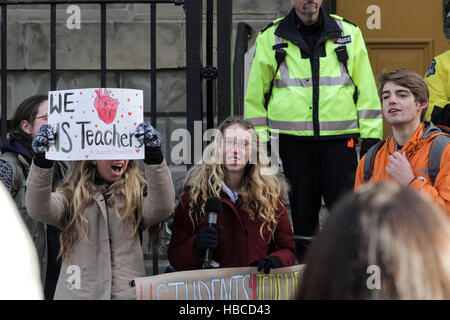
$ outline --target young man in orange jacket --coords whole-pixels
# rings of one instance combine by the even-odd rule
[[[358,165],[355,183],[355,189],[367,182],[376,182],[386,180],[392,180],[404,187],[414,188],[422,191],[427,194],[450,215],[450,144],[447,136],[442,138],[443,148],[440,158],[440,163],[436,170],[437,174],[433,176],[429,161],[431,156],[430,148],[436,146],[435,141],[439,135],[447,135],[430,122],[423,122],[428,103],[429,90],[426,83],[421,76],[411,70],[403,69],[397,69],[386,73],[382,73],[379,77],[379,93],[382,105],[383,114],[386,120],[392,127],[392,134],[384,141],[375,147],[362,158]]]

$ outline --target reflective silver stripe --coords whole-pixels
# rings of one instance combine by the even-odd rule
[[[359,111],[358,112],[358,117],[361,119],[382,119],[382,111],[380,110],[361,110]]]
[[[279,121],[269,120],[269,124],[270,128],[281,130],[290,131],[313,131],[313,121],[300,121],[296,122],[284,121]],[[358,120],[354,120],[342,121],[328,121],[320,122],[319,125],[321,131],[332,131],[343,130],[358,129]]]
[[[336,121],[320,122],[320,130],[323,131],[347,130],[359,128],[358,121],[359,120],[348,120],[346,121]]]
[[[298,121],[299,122],[278,121],[270,120],[269,118],[269,127],[273,129],[283,130],[290,131],[302,131],[313,130],[313,123],[310,121],[306,121],[302,122]]]
[[[261,118],[248,118],[247,120],[251,122],[255,127],[258,126],[268,126],[268,123],[267,118],[263,117],[259,117]]]
[[[295,87],[312,87],[313,85],[312,77],[299,79],[300,78],[290,78],[290,73],[285,59],[280,66],[280,79],[274,79],[274,87],[278,88]],[[319,77],[319,86],[352,86],[353,84],[347,72],[342,63],[340,63],[340,76],[334,77]],[[275,35],[275,44],[283,43],[283,39]]]
[[[345,36],[344,31],[344,30],[343,26],[342,21],[338,20],[339,19],[334,19],[341,31],[341,36],[343,37]]]

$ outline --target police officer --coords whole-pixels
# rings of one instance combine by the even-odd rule
[[[426,115],[426,119],[431,121],[435,124],[450,126],[450,50],[447,51],[435,57],[431,62],[425,78],[430,92],[430,97],[429,106]],[[450,39],[450,1],[446,0],[444,4],[444,30],[446,37]]]
[[[292,186],[289,196],[295,236],[310,237],[316,232],[322,196],[328,209],[341,193],[352,188],[357,164],[357,155],[355,151],[355,138],[362,137],[361,154],[382,138],[382,114],[376,86],[361,31],[356,25],[338,16],[326,14],[321,8],[322,0],[289,0],[294,7],[286,17],[277,19],[259,33],[255,46],[255,54],[250,72],[245,102],[245,117],[252,121],[261,137],[268,137],[267,132],[278,130],[280,154],[285,174]],[[303,259],[307,246],[298,240],[296,246],[299,262]]]

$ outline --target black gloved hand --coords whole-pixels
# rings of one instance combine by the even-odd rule
[[[149,165],[161,164],[164,158],[161,148],[162,147],[145,147],[145,155],[144,162]]]
[[[32,148],[35,153],[45,153],[51,145],[55,143],[56,137],[56,131],[51,125],[47,124],[43,125],[42,125],[39,131],[33,139],[32,144]]]
[[[42,168],[51,168],[53,165],[53,161],[45,158],[45,153],[51,145],[55,143],[56,137],[56,131],[50,124],[42,125],[39,131],[33,139],[32,144],[32,148],[35,153],[34,162],[36,165]]]
[[[271,268],[279,268],[284,267],[283,263],[281,261],[278,257],[274,256],[268,256],[262,259],[257,262],[257,269],[258,271],[262,271],[264,268],[264,273],[267,274],[269,273]]]
[[[371,138],[365,138],[367,139],[363,139],[361,143],[360,154],[360,158],[362,158],[367,152],[371,147],[380,141],[379,139]]]
[[[147,122],[141,122],[136,129],[135,135],[139,141],[145,145],[145,155],[144,162],[147,164],[160,164],[164,158],[161,149],[161,134]]]
[[[141,122],[136,129],[135,137],[136,136],[146,147],[160,147],[161,145],[161,134],[147,122]]]
[[[450,126],[450,103],[449,103],[442,108],[438,106],[434,106],[431,116],[431,122],[436,125],[439,125]]]
[[[217,248],[219,240],[219,233],[223,230],[223,226],[217,226],[217,228],[211,226],[207,226],[199,231],[193,243],[194,250],[199,256],[203,256],[207,248],[212,249]]]

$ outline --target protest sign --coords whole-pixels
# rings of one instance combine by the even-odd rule
[[[258,272],[256,267],[224,268],[195,270],[191,271],[176,272],[153,276],[136,278],[135,281],[137,300],[286,300],[295,299],[296,294],[304,269],[305,265],[297,265],[289,267],[274,269],[268,274]]]
[[[144,159],[144,147],[135,136],[136,127],[143,121],[143,90],[138,90],[117,88],[105,89],[85,89],[50,91],[48,97],[48,122],[58,131],[55,145],[51,146],[47,152],[46,157],[53,160],[63,160],[130,159]]]

